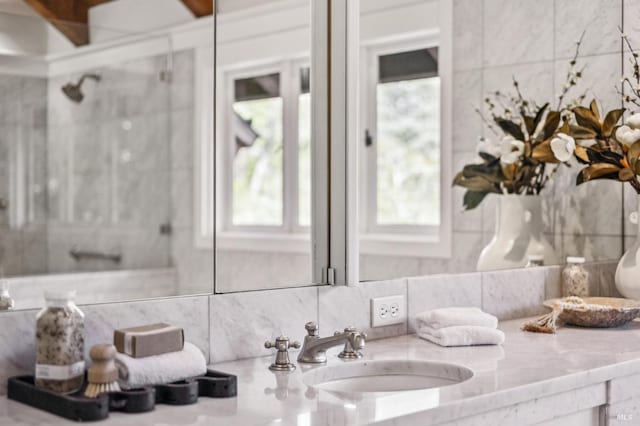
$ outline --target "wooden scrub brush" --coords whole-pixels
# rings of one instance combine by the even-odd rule
[[[93,364],[88,370],[88,384],[85,391],[85,396],[89,398],[97,398],[100,394],[110,392],[120,391],[120,387],[118,383],[118,371],[115,365],[114,361],[116,354],[116,348],[110,344],[100,344],[92,347],[90,351],[90,356],[92,360]]]

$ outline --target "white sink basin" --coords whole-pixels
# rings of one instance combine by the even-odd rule
[[[348,362],[338,365],[317,368],[304,373],[303,382],[308,386],[329,391],[351,393],[392,392],[409,391],[438,388],[463,382],[473,377],[473,372],[468,368],[453,364],[414,360],[380,360],[378,361],[370,361]]]

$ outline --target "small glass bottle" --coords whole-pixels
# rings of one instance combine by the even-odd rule
[[[74,304],[75,292],[63,292],[47,291],[45,295],[45,307],[38,313],[36,321],[36,365],[35,382],[36,386],[67,395],[81,389],[84,381],[85,364],[84,359],[84,313]]]
[[[14,301],[11,297],[9,293],[9,282],[2,280],[0,283],[0,311],[6,311],[14,309]]]
[[[571,257],[567,257],[567,263],[562,272],[562,293],[563,297],[575,296],[578,297],[589,297],[589,272],[584,268],[585,258],[583,257]]]
[[[544,266],[544,255],[542,254],[531,254],[529,255],[528,256],[528,261],[526,265],[526,267],[535,267]]]

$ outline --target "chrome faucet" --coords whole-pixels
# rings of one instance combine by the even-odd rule
[[[365,342],[367,337],[365,333],[359,332],[353,327],[346,327],[343,332],[336,331],[333,336],[321,338],[319,336],[317,323],[309,322],[304,326],[308,333],[305,337],[303,345],[298,357],[298,362],[307,363],[326,363],[327,360],[326,351],[330,348],[344,343],[344,349],[338,356],[344,359],[357,359],[362,357],[361,349],[365,346]]]

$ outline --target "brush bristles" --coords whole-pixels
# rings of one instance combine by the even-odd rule
[[[120,391],[120,387],[116,381],[111,383],[105,383],[101,384],[93,383],[89,383],[85,391],[85,396],[89,398],[97,398],[100,394],[104,393]]]

